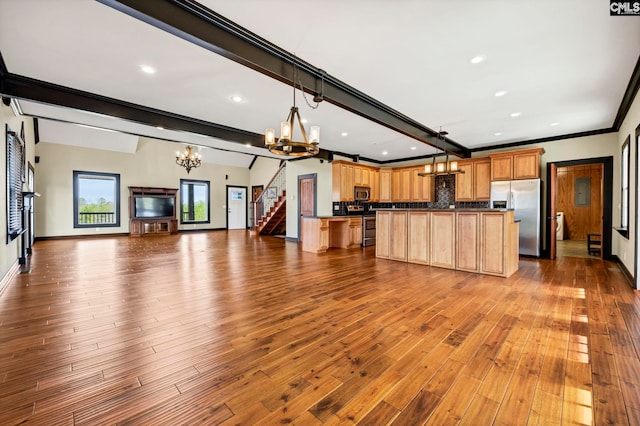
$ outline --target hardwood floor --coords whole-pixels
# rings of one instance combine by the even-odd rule
[[[506,279],[377,259],[373,249],[333,250],[319,255],[303,252],[294,244],[275,237],[254,237],[240,230],[148,238],[112,238],[42,241],[35,244],[31,274],[17,276],[0,298],[0,425],[22,424],[63,425],[293,424],[434,425],[452,424],[479,425],[640,424],[640,296],[628,286],[616,265],[596,259],[563,257],[556,262],[522,258],[518,273]]]

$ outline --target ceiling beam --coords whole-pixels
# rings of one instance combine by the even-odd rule
[[[447,151],[460,157],[470,157],[470,150],[448,138],[440,139],[437,132],[406,116],[295,56],[211,10],[192,0],[97,0],[104,4],[181,38],[289,85],[293,85],[293,64],[297,69],[297,75],[306,92],[315,95],[322,94],[324,100],[337,106],[424,143]]]

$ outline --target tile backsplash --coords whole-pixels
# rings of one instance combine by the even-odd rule
[[[455,202],[455,175],[443,175],[435,177],[435,202],[402,202],[386,203],[352,202],[333,202],[333,215],[338,216],[347,215],[347,205],[363,205],[365,215],[370,209],[387,208],[404,208],[408,209],[412,208],[435,209],[446,209],[453,205],[457,208],[488,208],[490,204],[488,201],[468,202]]]

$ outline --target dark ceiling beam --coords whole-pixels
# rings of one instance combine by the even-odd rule
[[[314,95],[320,94],[322,82],[324,82],[322,93],[324,100],[344,109],[424,143],[446,150],[460,157],[470,157],[470,150],[448,138],[440,140],[437,132],[406,116],[317,68],[198,3],[190,0],[97,0],[104,4],[156,27],[289,85],[293,85],[293,63],[297,69],[298,78],[302,83],[305,91]]]
[[[47,82],[9,73],[0,52],[0,92],[3,101],[9,105],[10,98],[22,99],[69,108],[101,114],[145,125],[173,130],[200,134],[230,142],[266,149],[264,142],[264,135],[222,125],[147,107]],[[326,159],[332,158],[332,153],[321,148],[317,158]],[[36,126],[37,139],[39,134]]]

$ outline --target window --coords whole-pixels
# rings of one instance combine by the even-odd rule
[[[180,217],[181,223],[210,223],[209,208],[210,204],[209,197],[210,191],[209,187],[210,185],[209,181],[189,180],[181,179],[180,190],[181,207],[180,209],[181,213]]]
[[[23,204],[22,187],[25,175],[24,158],[25,160],[24,143],[18,135],[6,126],[6,175],[7,233],[7,244],[19,236],[23,230],[22,227],[22,214]]]
[[[622,146],[621,167],[621,219],[619,233],[626,238],[628,238],[629,218],[629,180],[630,172],[629,168],[630,160],[630,137],[628,137]]]
[[[73,178],[74,202],[74,228],[93,227],[116,227],[120,226],[120,174],[101,173],[78,171],[73,171]]]

